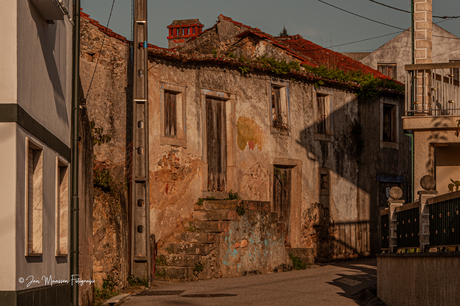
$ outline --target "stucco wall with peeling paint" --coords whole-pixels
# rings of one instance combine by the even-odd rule
[[[372,163],[360,161],[357,155],[356,142],[352,134],[352,125],[360,120],[358,99],[353,92],[342,88],[316,88],[314,83],[278,78],[267,73],[242,73],[236,69],[198,63],[193,65],[151,57],[149,65],[150,156],[151,232],[155,234],[157,239],[163,239],[184,219],[192,213],[194,205],[198,199],[207,195],[202,183],[206,165],[203,158],[204,146],[203,126],[204,128],[202,89],[234,94],[236,99],[232,113],[227,113],[227,120],[231,121],[231,133],[236,136],[227,145],[235,161],[236,178],[232,176],[234,189],[245,200],[272,201],[273,170],[274,164],[296,166],[300,174],[298,183],[293,191],[299,194],[298,199],[292,199],[291,226],[294,235],[291,239],[291,247],[315,248],[316,256],[329,260],[335,258],[347,258],[370,254],[370,211],[379,209],[370,200],[369,194],[378,192],[374,185],[361,188],[359,181],[360,167],[372,167]],[[161,145],[161,84],[174,84],[186,87],[185,100],[186,146]],[[290,133],[279,132],[271,126],[270,101],[269,91],[271,82],[284,83],[288,92]],[[315,134],[315,96],[317,91],[330,94],[332,107],[331,112],[332,136],[325,140],[319,140]],[[322,198],[319,193],[319,168],[329,169],[330,195]],[[174,172],[187,171],[174,179]],[[390,152],[394,160],[399,152]],[[364,103],[378,103],[378,98]],[[171,157],[175,165],[166,163]]]

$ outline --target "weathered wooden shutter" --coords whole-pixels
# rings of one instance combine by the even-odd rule
[[[317,133],[322,134],[326,134],[326,96],[322,95],[317,95],[317,107],[318,111],[317,126]]]
[[[177,112],[176,105],[177,105],[176,100],[176,94],[169,92],[165,91],[164,96],[164,122],[165,126],[164,127],[164,135],[167,137],[176,137],[177,133],[177,120],[176,116]]]
[[[272,86],[272,114],[273,126],[278,126],[282,125],[283,122],[281,112],[280,97],[281,97],[280,93],[280,89],[281,88]]]
[[[278,167],[274,166],[273,193],[273,211],[277,213],[278,217],[278,222],[284,224],[285,232],[285,244],[288,245],[290,244],[290,223],[291,201],[291,175],[292,169],[290,168]]]
[[[208,175],[208,191],[226,191],[227,166],[226,161],[227,163],[226,118],[226,110],[224,101],[207,98],[206,101],[206,129],[207,151]]]

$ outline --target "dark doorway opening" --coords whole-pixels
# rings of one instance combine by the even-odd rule
[[[290,234],[291,198],[292,176],[292,167],[290,167],[279,165],[274,165],[273,190],[273,206],[272,211],[277,213],[278,219],[278,223],[282,223],[284,225],[285,233],[285,245],[290,248]]]

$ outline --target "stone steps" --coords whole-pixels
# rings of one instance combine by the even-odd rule
[[[189,243],[181,242],[179,243],[170,243],[166,245],[163,245],[163,248],[170,254],[176,254],[197,255],[207,255],[213,248],[213,244],[193,243]]]
[[[171,254],[167,255],[159,255],[157,258],[156,262],[157,266],[182,267],[192,267],[201,261],[200,260],[201,256],[199,255],[177,254]]]
[[[195,210],[192,215],[194,219],[196,219],[200,221],[225,221],[236,220],[238,219],[238,215],[236,211],[234,210],[226,209],[224,210],[214,210],[210,211],[202,210]]]
[[[183,222],[183,227],[187,230],[191,232],[200,231],[200,232],[209,233],[218,233],[228,231],[230,223],[230,221],[187,221]]]
[[[175,238],[183,242],[198,243],[212,243],[216,242],[218,233],[195,232],[194,232],[182,232],[174,234]]]
[[[196,205],[192,215],[192,220],[182,221],[182,228],[178,228],[175,233],[171,235],[163,241],[156,259],[157,277],[166,278],[172,280],[188,280],[205,279],[216,277],[213,273],[215,265],[215,252],[219,247],[219,238],[222,233],[229,231],[231,223],[238,221],[240,217],[236,210],[243,208],[246,214],[253,214],[257,211],[268,213],[268,222],[276,228],[278,234],[282,235],[285,230],[284,223],[278,223],[277,213],[271,212],[270,202],[264,202],[233,200],[223,200],[204,200],[202,205]],[[297,256],[310,260],[310,255],[308,251],[292,249]]]

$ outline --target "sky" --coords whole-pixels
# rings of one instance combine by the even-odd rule
[[[402,31],[398,28],[408,29],[411,24],[411,14],[386,7],[367,0],[207,0],[176,0],[160,1],[148,0],[148,37],[149,43],[162,47],[167,47],[167,27],[173,20],[199,18],[205,29],[212,27],[220,14],[230,17],[234,20],[253,27],[257,27],[263,31],[272,35],[278,35],[285,26],[290,35],[299,34],[306,39],[325,47],[338,46],[331,49],[340,52],[366,52],[375,50]],[[84,12],[101,24],[107,26],[112,4],[114,2],[112,13],[108,27],[117,33],[126,37],[131,40],[132,36],[132,0],[81,0],[81,6]],[[433,16],[460,16],[460,0],[433,0]],[[440,22],[439,26],[460,37],[460,18],[447,20],[433,17],[433,22]],[[411,0],[374,0],[399,9],[411,11]],[[377,23],[340,10],[330,5],[379,22]],[[359,40],[366,40],[356,43],[351,43]]]

